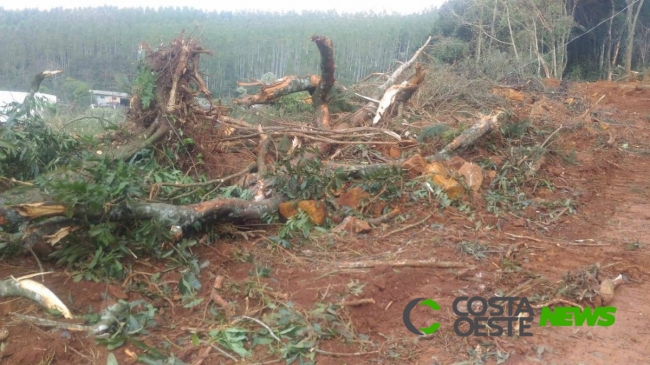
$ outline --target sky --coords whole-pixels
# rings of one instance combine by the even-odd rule
[[[319,2],[300,0],[253,0],[227,1],[219,0],[212,2],[208,0],[143,0],[135,2],[131,0],[114,0],[110,1],[102,0],[90,2],[78,0],[21,0],[0,5],[9,10],[18,10],[28,8],[37,8],[43,10],[60,7],[64,8],[93,7],[105,5],[120,7],[150,7],[154,8],[171,6],[176,7],[188,7],[210,11],[258,10],[280,12],[310,10],[335,10],[342,13],[371,11],[378,12],[385,11],[389,13],[395,12],[406,14],[418,12],[433,7],[438,7],[447,0],[412,0],[404,2],[392,0],[330,0]]]

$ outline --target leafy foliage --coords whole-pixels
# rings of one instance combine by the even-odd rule
[[[158,325],[154,319],[157,309],[150,304],[143,300],[128,303],[129,310],[124,313],[120,313],[117,319],[118,325],[113,328],[109,331],[109,336],[96,338],[96,342],[101,345],[105,345],[108,351],[114,351],[126,344],[130,344],[141,352],[137,359],[138,363],[155,364],[168,364],[181,365],[185,364],[173,355],[168,356],[157,348],[149,345],[139,339],[139,335],[145,335],[149,334],[147,329]],[[108,356],[107,364],[117,364],[116,359],[112,352]],[[99,315],[88,315],[89,325],[99,320]]]
[[[194,255],[190,249],[197,242],[189,239],[170,246],[171,234],[169,227],[154,220],[123,221],[113,222],[107,220],[113,207],[130,206],[145,195],[151,182],[175,181],[181,173],[158,165],[150,156],[140,160],[128,162],[87,157],[83,176],[60,175],[53,179],[45,179],[37,181],[43,190],[50,191],[56,201],[63,202],[69,207],[68,216],[77,219],[78,223],[83,227],[66,238],[62,248],[51,255],[61,264],[66,264],[76,269],[75,280],[85,279],[98,281],[104,277],[122,278],[125,271],[123,264],[125,257],[136,257],[143,252],[155,257],[174,259],[182,266],[199,268]],[[186,294],[195,288],[190,284],[194,281],[188,279]],[[105,222],[93,223],[101,220]]]
[[[144,195],[144,187],[141,183],[141,175],[137,165],[128,163],[120,160],[114,162],[107,159],[102,160],[90,158],[86,162],[95,160],[95,164],[84,170],[85,174],[84,178],[75,178],[66,174],[48,183],[48,187],[57,201],[65,203],[69,207],[68,218],[76,211],[84,213],[86,219],[92,216],[101,216],[107,214],[111,206],[133,203]]]
[[[278,191],[286,196],[290,199],[305,200],[317,200],[321,199],[327,194],[329,190],[337,190],[341,188],[347,179],[340,172],[325,169],[321,160],[317,158],[308,159],[304,158],[299,159],[294,166],[291,159],[287,158],[280,162],[282,173],[275,176],[277,180],[276,184]]]
[[[155,99],[154,91],[156,86],[156,82],[157,78],[155,73],[143,63],[138,64],[138,73],[136,78],[133,83],[132,91],[133,95],[137,95],[140,99],[143,110],[147,110],[151,106],[151,102]]]
[[[311,97],[308,92],[299,92],[284,96],[279,99],[276,104],[285,113],[291,115],[299,113],[309,113],[313,112],[313,108],[310,103]]]
[[[87,107],[91,104],[90,96],[90,85],[85,82],[71,77],[67,77],[63,84],[62,89],[62,99],[66,101],[70,104],[77,108],[82,107]]]
[[[449,130],[449,126],[440,123],[436,124],[423,128],[418,137],[418,142],[422,143],[431,140],[435,139],[440,138]]]
[[[29,121],[20,125],[6,126],[0,125],[0,174],[20,180],[30,180],[45,172],[50,171],[58,167],[68,165],[82,145],[81,141],[74,138],[69,134],[54,130],[40,116],[33,116]]]
[[[268,326],[253,330],[239,326],[235,326],[212,330],[208,334],[209,341],[215,343],[245,359],[251,357],[253,349],[260,346],[268,347],[268,351],[279,356],[284,360],[286,364],[314,364],[314,359],[316,352],[313,351],[319,340],[329,339],[340,336],[346,339],[351,339],[353,334],[349,332],[340,317],[337,306],[317,303],[314,308],[303,313],[295,308],[292,302],[280,304],[268,303],[271,312],[265,315],[260,320]],[[197,338],[195,344],[201,341]],[[268,331],[273,330],[273,335]]]
[[[280,229],[278,235],[280,239],[294,238],[293,237],[294,232],[300,232],[303,238],[309,238],[309,233],[313,226],[309,217],[304,211],[300,210],[297,214],[289,218],[285,225]]]

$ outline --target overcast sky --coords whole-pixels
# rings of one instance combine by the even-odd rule
[[[242,1],[232,0],[228,1],[218,0],[210,4],[211,0],[142,0],[135,2],[131,0],[114,0],[110,1],[102,0],[92,2],[77,0],[20,0],[16,1],[8,1],[0,6],[6,9],[13,9],[36,8],[45,10],[58,7],[69,8],[109,5],[120,7],[149,7],[156,8],[160,7],[177,6],[181,7],[185,6],[199,9],[219,11],[254,10],[277,11],[276,12],[310,10],[328,10],[332,9],[342,12],[358,12],[371,11],[380,12],[384,10],[390,13],[395,12],[407,14],[421,11],[433,7],[438,7],[447,0],[410,0],[406,2],[390,0],[330,0],[317,2],[301,0],[246,0]]]

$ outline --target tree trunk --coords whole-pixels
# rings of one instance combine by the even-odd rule
[[[539,47],[539,42],[537,38],[537,30],[536,21],[533,20],[533,32],[534,32],[532,41],[534,45],[535,52],[538,59],[538,63],[539,67],[543,68],[544,72],[546,78],[550,78],[551,76],[547,65],[543,58],[543,56],[540,52]]]
[[[314,126],[325,129],[331,129],[329,106],[329,94],[332,89],[335,82],[335,68],[333,44],[330,39],[320,36],[312,36],[311,40],[317,45],[321,56],[321,79],[312,97],[315,113]]]
[[[628,29],[626,46],[625,63],[625,71],[628,78],[631,76],[632,66],[632,60],[634,40],[635,32],[638,19],[644,0],[640,0],[636,7],[636,11],[634,11],[633,0],[625,0],[628,5],[627,14]]]
[[[482,0],[478,2],[480,8],[479,11],[479,22],[478,26],[479,28],[478,33],[477,48],[475,53],[475,57],[476,65],[480,63],[482,47],[483,47],[483,37],[484,28],[483,30],[484,12],[484,5]]]
[[[506,9],[506,18],[510,36],[511,41],[511,45],[512,45],[516,60],[519,62],[519,57],[516,44],[515,42],[513,30],[511,24],[509,9],[507,2],[509,0],[505,0],[504,2]]]
[[[614,53],[612,57],[610,71],[608,77],[608,81],[612,81],[613,74],[613,70],[616,68],[618,56],[620,49],[621,40],[619,39],[616,44],[614,51]]]
[[[613,22],[615,11],[615,4],[614,0],[610,0],[611,9],[610,13],[610,17],[608,23],[608,31],[606,41],[606,52],[605,50],[606,60],[605,79],[611,82],[612,72],[612,59],[613,41],[612,34]]]
[[[298,92],[307,91],[312,95],[320,81],[320,76],[315,75],[293,76],[284,76],[270,85],[266,85],[260,81],[254,82],[239,82],[238,86],[260,86],[260,90],[257,94],[251,95],[246,95],[233,100],[233,103],[238,105],[251,106],[257,104],[271,104],[281,97]]]
[[[490,27],[491,33],[490,42],[489,40],[488,49],[488,53],[490,53],[492,49],[493,39],[497,38],[496,37],[496,19],[498,7],[498,4],[499,0],[494,0],[494,5],[491,23]]]

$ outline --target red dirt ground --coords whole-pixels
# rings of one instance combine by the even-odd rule
[[[202,289],[198,297],[208,297],[214,279],[220,274],[227,278],[222,296],[235,305],[238,313],[260,318],[260,302],[252,293],[246,298],[241,292],[241,283],[265,284],[268,295],[292,302],[299,311],[311,310],[316,303],[337,303],[342,299],[372,298],[375,303],[341,309],[342,316],[351,322],[359,339],[348,345],[339,339],[319,342],[316,364],[497,364],[494,356],[478,363],[469,350],[485,353],[500,350],[510,356],[502,364],[650,364],[650,285],[648,273],[650,225],[650,89],[615,83],[576,84],[571,92],[593,106],[603,93],[606,97],[592,109],[594,118],[578,120],[581,113],[570,113],[561,101],[549,101],[548,114],[531,118],[532,124],[552,130],[563,125],[553,149],[575,154],[575,164],[568,163],[557,154],[550,154],[539,173],[554,183],[556,190],[537,189],[534,197],[547,200],[572,199],[577,203],[576,214],[565,214],[546,225],[531,208],[522,217],[507,213],[497,217],[486,211],[483,199],[474,200],[475,221],[451,207],[424,224],[383,239],[379,228],[366,235],[323,238],[289,250],[268,248],[262,239],[229,239],[201,245],[198,251],[202,260],[211,262],[201,273]],[[532,327],[533,337],[457,337],[452,330],[454,316],[449,307],[459,295],[492,297],[497,291],[509,292],[536,274],[547,280],[526,293],[529,298],[559,284],[563,274],[598,263],[602,266],[601,278],[625,274],[630,280],[618,288],[612,305],[617,307],[616,322],[612,327]],[[0,325],[10,332],[0,356],[0,364],[105,364],[108,350],[83,334],[45,329],[14,320],[12,313],[47,316],[41,308],[25,299],[6,298],[0,301]],[[158,326],[140,338],[153,347],[165,340],[185,340],[171,345],[170,350],[186,363],[195,363],[205,346],[195,346],[188,340],[192,330],[201,332],[216,326],[202,305],[187,310],[172,296],[174,311],[162,300],[156,300]],[[58,272],[47,276],[44,283],[75,313],[98,312],[114,297],[126,296],[132,301],[143,297],[131,284],[143,276],[134,277],[132,283],[73,282],[70,274],[44,261],[45,270]],[[474,270],[382,266],[351,271],[337,270],[333,264],[340,260],[433,258],[476,265]],[[438,312],[417,308],[411,313],[417,328],[440,321],[440,330],[430,337],[417,338],[403,326],[402,311],[409,301],[420,296],[435,299],[443,309]],[[7,262],[0,262],[0,277],[19,276],[39,271],[31,255]],[[458,251],[458,241],[478,241],[490,248],[486,258],[479,260]],[[142,353],[130,344],[114,350],[120,364],[136,363],[127,353]],[[271,277],[257,279],[248,275],[255,266],[246,256],[272,269]],[[431,214],[416,203],[403,208],[412,215],[404,224],[412,223]],[[509,272],[504,257],[512,244],[521,244],[510,260],[519,263],[520,271]],[[160,263],[145,261],[132,270],[153,273],[165,267]],[[213,350],[204,359],[203,364],[233,364]],[[357,298],[349,295],[347,284],[356,279],[364,288]],[[532,105],[527,101],[513,106],[519,116],[527,117]],[[178,281],[180,273],[169,270],[158,281]],[[280,356],[258,353],[260,363],[271,363]],[[476,152],[462,156],[469,161],[478,156]],[[395,222],[386,229],[399,228]],[[540,320],[536,311],[535,324]]]

